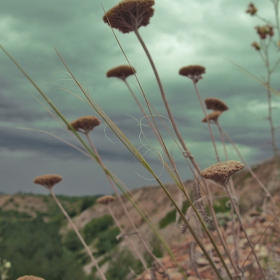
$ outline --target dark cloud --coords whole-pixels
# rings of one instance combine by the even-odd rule
[[[232,2],[174,1],[156,1],[154,16],[149,25],[139,29],[157,66],[173,114],[182,135],[189,148],[203,168],[216,161],[206,124],[201,122],[204,115],[191,80],[178,74],[179,68],[192,64],[199,64],[206,67],[206,73],[198,85],[202,100],[208,97],[217,97],[226,102],[230,109],[220,117],[220,124],[237,144],[250,164],[263,160],[271,156],[270,133],[267,119],[267,103],[266,90],[228,60],[238,64],[259,77],[265,77],[264,67],[256,51],[249,45],[258,38],[253,27],[261,22],[245,13],[247,3],[240,0]],[[103,10],[100,4],[86,0],[79,4],[63,0],[58,3],[14,0],[2,2],[0,13],[0,42],[11,54],[70,122],[82,115],[99,115],[86,102],[80,101],[84,96],[67,72],[55,51],[55,47],[94,102],[98,104],[145,157],[159,175],[162,165],[154,152],[158,145],[146,121],[142,120],[143,133],[139,137],[142,114],[123,82],[115,78],[106,79],[106,73],[110,68],[127,63],[108,25],[102,22]],[[65,130],[65,124],[60,124],[46,110],[49,106],[11,61],[1,51],[0,86],[0,142],[2,191],[11,192],[20,191],[40,191],[30,183],[38,174],[54,172],[61,173],[65,179],[57,189],[58,193],[75,194],[111,193],[110,188],[100,168],[79,152],[49,135],[32,131],[15,129],[19,127],[45,130],[76,144],[75,140]],[[102,121],[102,125],[94,130],[91,135],[94,143],[108,167],[132,188],[152,184],[150,177],[133,156]],[[115,32],[129,60],[135,69],[146,96],[167,125],[170,125],[159,90],[149,63],[134,34],[123,34]],[[191,175],[178,149],[160,119],[156,117],[162,135],[178,163],[178,167],[183,179],[190,179]],[[128,81],[144,108],[148,111],[140,89],[134,77],[129,77]],[[264,15],[271,19],[273,14],[268,5],[259,0],[255,4]],[[108,0],[103,4],[106,11],[117,3],[112,0]],[[277,88],[279,68],[272,77],[272,85]],[[222,150],[217,129],[213,128],[218,147]],[[280,116],[278,108],[272,112],[276,124]],[[279,97],[273,95],[273,106],[280,106]],[[160,176],[164,182],[171,182],[169,176],[164,173]],[[235,158],[237,153],[228,145],[230,155]],[[280,136],[280,130],[276,130],[277,140]],[[271,59],[277,58],[275,51]],[[151,147],[151,152],[144,153]]]

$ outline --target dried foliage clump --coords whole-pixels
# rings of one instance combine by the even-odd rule
[[[230,177],[235,173],[239,171],[244,168],[244,166],[241,162],[233,160],[223,162],[219,162],[201,171],[200,175],[206,179],[210,179],[224,186],[226,185]]]
[[[261,49],[260,45],[256,42],[254,42],[250,45],[253,47],[258,51]]]
[[[254,15],[257,13],[257,8],[253,5],[255,4],[251,3],[248,5],[248,10],[247,8],[246,13],[248,13],[253,16]]]
[[[84,116],[77,119],[70,123],[75,130],[85,134],[87,134],[97,126],[101,124],[101,122],[97,117],[93,116]],[[70,129],[69,127],[68,129]]]
[[[96,201],[98,204],[102,204],[107,205],[112,202],[115,201],[116,198],[115,197],[110,195],[106,195],[106,196],[101,197],[96,200]]]
[[[44,279],[39,277],[28,275],[30,276],[27,275],[25,276],[23,276],[16,279],[19,280],[44,280]]]
[[[62,179],[63,178],[59,175],[53,174],[44,174],[46,175],[42,175],[35,178],[33,182],[36,184],[42,185],[43,186],[50,190],[55,184],[59,183]]]
[[[196,83],[201,79],[202,79],[202,77],[201,75],[205,73],[205,67],[198,65],[192,65],[184,67],[179,70],[179,74],[183,76],[186,76],[191,79]]]
[[[215,111],[209,114],[201,120],[203,121],[201,122],[207,122],[207,117],[209,121],[213,121],[216,122],[221,114],[222,114],[222,111]]]
[[[206,98],[205,100],[205,104],[207,109],[211,109],[215,111],[222,111],[222,112],[227,110],[229,109],[227,105],[221,100],[217,98]]]
[[[273,27],[269,25],[264,25],[266,26],[257,26],[255,27],[257,31],[257,32],[262,40],[267,39],[265,38],[269,35],[271,38],[274,34]]]
[[[108,71],[106,75],[109,79],[109,77],[114,77],[118,78],[122,80],[125,80],[128,76],[132,75],[137,72],[136,71],[134,68],[128,65],[123,65],[116,67],[109,70]]]
[[[136,30],[142,26],[148,25],[150,20],[154,13],[154,9],[151,7],[155,4],[154,0],[123,0],[118,4],[105,13],[103,17],[103,21],[113,28],[117,29],[123,33],[128,33]]]

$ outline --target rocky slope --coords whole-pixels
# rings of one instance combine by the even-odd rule
[[[161,234],[172,249],[177,259],[187,273],[194,278],[188,279],[196,279],[196,269],[190,265],[193,261],[190,256],[190,252],[193,240],[189,233],[182,234],[180,226],[173,221],[166,222],[166,226],[159,227],[160,222],[174,211],[174,207],[160,186],[147,186],[140,189],[136,189],[131,192],[132,197],[143,207],[153,223],[159,230]],[[263,204],[266,200],[266,194],[258,184],[253,176],[245,169],[234,175],[234,183],[239,201],[241,211],[245,222],[254,241],[259,238],[260,234],[269,224],[274,216],[269,211],[270,203]],[[34,217],[38,212],[47,212],[50,208],[50,197],[21,195],[0,195],[0,209],[3,211],[14,210],[27,213]],[[275,203],[279,205],[280,181],[279,171],[275,167],[273,160],[268,160],[253,167],[254,172],[271,193],[274,197]],[[92,219],[98,218],[109,214],[107,207],[99,204],[95,204],[73,217],[74,222],[78,228],[82,231],[85,225],[89,223]],[[134,222],[140,233],[148,243],[153,239],[153,233],[149,227],[127,199],[124,195],[122,198]],[[122,226],[125,232],[131,232],[133,231],[119,201],[111,202],[111,208],[117,219]],[[196,251],[195,264],[200,274],[205,274],[204,279],[212,279],[209,275],[213,274],[201,252],[198,248]],[[181,273],[167,254],[161,260],[168,269],[169,274],[172,275],[172,279],[183,279]],[[215,204],[225,203],[225,191],[212,183],[210,187]],[[166,187],[175,200],[179,202],[182,198],[178,187],[169,183]],[[248,245],[242,234],[240,242],[241,259],[246,257],[249,251]],[[129,236],[131,240],[136,246],[138,251],[143,254],[145,250],[135,233]],[[222,224],[225,226],[224,233],[232,247],[231,228],[230,221],[226,221]],[[79,212],[77,209],[78,202],[73,203],[65,201],[64,203],[69,211]],[[145,271],[137,280],[151,279],[150,271]],[[193,182],[189,181],[185,183],[186,192],[191,193],[193,186]],[[267,249],[263,249],[264,243],[260,243],[259,254],[268,254]],[[65,235],[71,228],[67,225],[61,229],[61,234]],[[277,226],[275,223],[275,227],[267,231],[268,236],[272,236],[275,232]],[[123,239],[118,246],[124,247],[128,246]],[[246,264],[253,266],[254,262],[251,257]],[[107,269],[108,263],[102,266],[103,271]],[[277,244],[274,249],[279,253],[280,249]],[[84,268],[90,273],[90,264]],[[255,211],[266,210],[263,214]],[[262,240],[267,240],[267,236]],[[130,275],[131,280],[134,277]]]

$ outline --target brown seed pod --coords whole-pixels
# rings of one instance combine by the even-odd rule
[[[202,79],[202,77],[201,75],[205,73],[205,67],[198,65],[189,65],[191,66],[187,66],[180,69],[179,72],[180,75],[185,76],[191,79],[196,83],[201,79]]]
[[[82,133],[87,134],[97,126],[100,125],[101,122],[97,117],[93,116],[84,116],[77,119],[70,123],[76,131],[78,131]],[[70,129],[69,127],[68,129]]]
[[[222,114],[222,111],[215,111],[207,115],[207,118],[205,117],[202,119],[202,122],[207,122],[207,119],[208,118],[209,121],[213,121],[216,122],[221,114]]]
[[[255,4],[251,3],[248,5],[248,10],[247,8],[246,13],[248,13],[253,16],[254,15],[257,13],[257,8],[253,5]]]
[[[109,70],[108,71],[106,75],[109,79],[109,77],[114,77],[118,78],[122,80],[125,80],[128,76],[132,75],[137,72],[136,71],[134,68],[128,65],[123,65],[116,67]]]
[[[250,45],[253,47],[258,51],[261,49],[260,45],[256,42],[254,42]]]
[[[227,183],[230,177],[235,173],[244,168],[244,166],[241,162],[233,160],[228,160],[230,161],[220,162],[214,164],[200,172],[201,176],[206,179],[210,179],[224,186],[226,186]]]
[[[155,4],[153,0],[123,0],[118,4],[105,13],[103,17],[103,21],[113,28],[117,29],[123,33],[128,33],[136,30],[142,26],[148,25],[150,20],[154,13],[154,9],[151,7]]]
[[[110,195],[106,195],[106,196],[101,197],[96,200],[97,203],[100,204],[107,205],[112,202],[115,201],[116,198],[115,197]]]
[[[39,184],[45,187],[50,190],[55,184],[59,183],[62,179],[63,178],[59,175],[53,174],[44,174],[46,175],[42,175],[35,178],[33,182],[36,184]]]
[[[222,112],[227,110],[229,109],[227,105],[221,100],[217,98],[206,98],[205,100],[205,104],[207,109],[211,109],[215,111],[222,111]]]

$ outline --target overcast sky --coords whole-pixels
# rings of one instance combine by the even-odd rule
[[[201,122],[203,115],[191,80],[178,74],[180,67],[198,63],[206,68],[206,73],[198,85],[202,98],[213,97],[221,99],[231,108],[220,117],[220,124],[237,144],[248,163],[256,164],[272,156],[270,132],[267,117],[267,99],[265,89],[223,58],[226,57],[262,79],[267,73],[257,52],[250,45],[258,39],[254,26],[264,24],[244,12],[249,2],[242,0],[229,1],[215,0],[210,1],[194,0],[157,0],[154,7],[155,12],[148,26],[138,29],[150,51],[162,80],[173,114],[188,147],[202,169],[216,162],[206,123]],[[111,68],[127,63],[108,25],[102,21],[103,12],[100,1],[54,1],[15,0],[1,2],[0,17],[0,43],[11,54],[70,121],[84,115],[97,115],[93,110],[70,92],[83,96],[70,78],[55,52],[54,47],[58,50],[70,68],[92,97],[138,148],[142,145],[139,138],[141,113],[122,81],[114,78],[106,79],[106,72]],[[63,175],[63,181],[55,187],[56,194],[81,195],[108,194],[112,191],[100,167],[93,161],[53,136],[39,131],[43,130],[78,145],[69,131],[52,117],[38,100],[42,102],[40,95],[1,50],[0,53],[0,191],[8,193],[22,192],[47,193],[44,188],[33,184],[33,179],[40,174],[53,173]],[[106,166],[120,178],[131,189],[155,183],[147,173],[103,123],[91,133],[92,139]],[[133,33],[125,34],[115,31],[132,65],[136,69],[138,77],[148,98],[162,116],[167,117],[153,73],[144,52]],[[192,179],[191,174],[170,136],[162,129],[167,144],[174,157],[183,180]],[[271,1],[254,1],[261,15],[273,21],[273,12]],[[161,164],[153,153],[149,152],[144,156],[159,175],[161,171]],[[275,107],[273,114],[275,125],[279,125],[280,97],[273,95],[272,100]],[[144,106],[143,100],[134,77],[127,80]],[[272,77],[272,86],[279,90],[279,67]],[[107,11],[119,2],[111,0],[103,0],[102,4]],[[155,148],[159,146],[150,131],[144,127],[147,137]],[[222,161],[224,158],[216,127],[213,127]],[[239,159],[233,149],[228,145],[230,159]],[[164,172],[160,178],[166,183],[172,181]],[[280,136],[279,129],[276,134],[279,148]],[[272,58],[276,60],[277,56],[272,50]],[[144,154],[146,150],[142,147],[140,151]],[[23,130],[18,128],[36,129]]]

